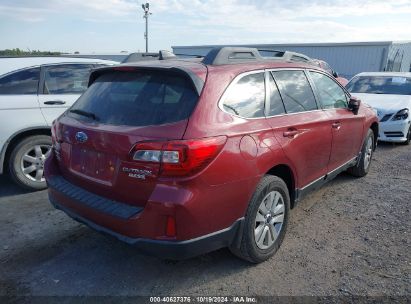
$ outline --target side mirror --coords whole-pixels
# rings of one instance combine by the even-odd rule
[[[339,75],[336,71],[332,71],[332,75],[336,78],[340,77],[339,76]]]
[[[360,100],[354,97],[350,97],[349,104],[348,103],[348,108],[352,111],[354,115],[356,115],[358,114],[361,102]]]

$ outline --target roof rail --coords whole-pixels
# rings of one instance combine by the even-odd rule
[[[188,54],[180,53],[176,53],[178,54],[174,54],[178,57],[185,58],[183,57],[194,58],[204,58],[205,56],[206,55],[192,54]]]
[[[209,65],[220,65],[253,61],[281,60],[288,61],[301,62],[305,62],[309,63],[312,59],[304,54],[288,51],[284,51],[268,49],[262,49],[242,47],[219,47],[213,49],[206,55],[202,61],[202,63]],[[261,55],[261,52],[266,52],[273,53],[273,56],[265,57]]]
[[[259,52],[264,52],[273,53],[273,56],[263,58],[279,58],[290,61],[307,62],[313,61],[311,60],[313,59],[301,53],[294,52],[292,51],[288,51],[265,49],[258,49]]]
[[[283,57],[287,51],[276,50],[270,49],[259,49],[257,50],[261,53],[262,52],[272,53],[273,55],[270,57]]]
[[[204,58],[201,62],[207,65],[219,65],[244,62],[262,60],[263,58],[259,52],[256,48],[236,47],[219,47],[211,50]]]

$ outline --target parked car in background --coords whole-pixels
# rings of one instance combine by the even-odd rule
[[[288,222],[289,210],[311,190],[315,189],[345,170],[358,177],[368,174],[378,132],[378,122],[374,111],[366,105],[362,106],[330,75],[318,67],[306,63],[262,57],[256,49],[226,47],[212,50],[201,62],[175,59],[126,64],[94,70],[90,77],[90,86],[74,105],[54,122],[52,129],[53,151],[47,159],[45,168],[50,200],[55,207],[62,210],[75,219],[99,231],[108,233],[153,255],[175,259],[182,259],[226,247],[241,258],[256,263],[266,260],[276,252],[283,240]]]
[[[322,60],[316,59],[312,59],[312,62],[320,67],[325,70],[336,78],[337,80],[342,86],[346,86],[349,80],[343,77],[340,77],[338,73],[332,69],[330,65],[326,62]]]
[[[411,73],[405,72],[371,72],[367,73],[361,73],[353,77],[347,85],[348,91],[374,108],[378,115],[380,126],[379,141],[397,142],[409,144],[411,140],[411,119],[410,115],[411,105]]]
[[[45,189],[46,184],[43,174],[44,161],[51,148],[50,129],[52,121],[74,103],[87,87],[90,71],[97,67],[113,64],[117,62],[93,59],[54,57],[23,57],[19,58],[0,58],[0,174],[8,170],[14,181],[21,186],[31,190]]]

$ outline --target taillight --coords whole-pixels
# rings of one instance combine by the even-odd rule
[[[220,152],[226,141],[226,136],[215,137],[189,140],[184,140],[161,142],[147,142],[137,143],[132,150],[131,154],[134,161],[149,163],[160,163],[160,175],[168,177],[177,176],[189,176],[198,173],[208,165],[217,155]]]

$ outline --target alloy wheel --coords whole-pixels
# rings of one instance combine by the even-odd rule
[[[274,243],[278,237],[280,233],[283,226],[284,218],[285,207],[284,203],[284,199],[281,193],[277,191],[271,191],[264,197],[258,209],[255,220],[255,228],[254,232],[255,240],[257,247],[261,249],[267,249],[271,247]]]
[[[25,177],[32,181],[39,182],[45,182],[44,173],[44,163],[51,151],[51,146],[47,145],[35,145],[26,151],[23,156],[21,160],[21,169]]]

